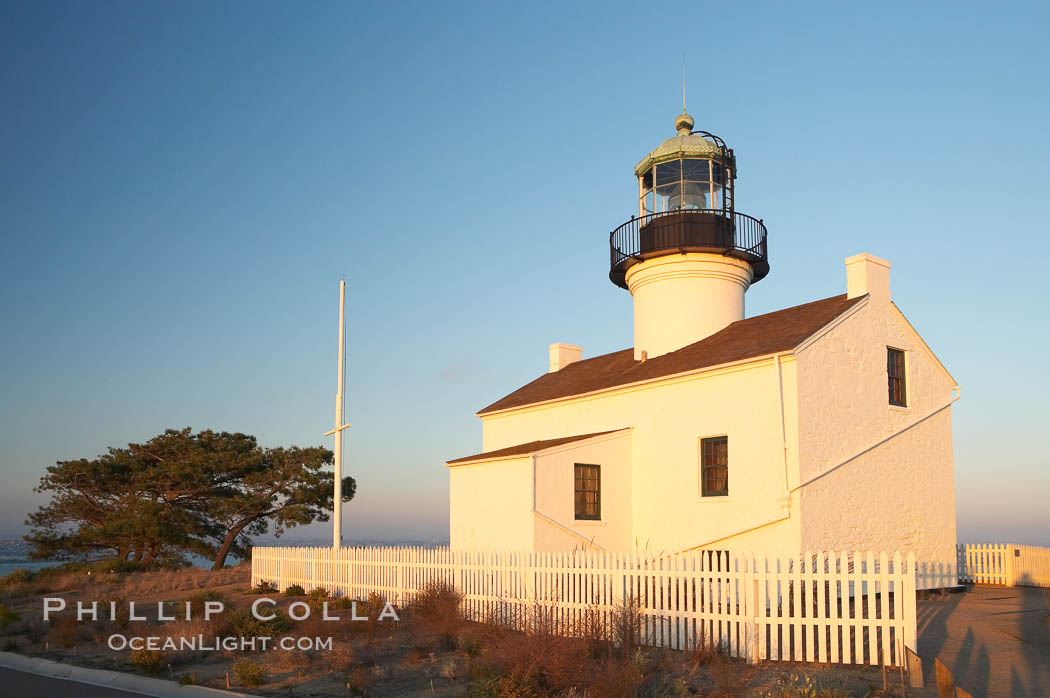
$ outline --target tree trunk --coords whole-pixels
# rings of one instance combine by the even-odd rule
[[[237,537],[252,520],[252,519],[241,522],[231,528],[217,552],[212,569],[213,571],[223,569],[226,559]]]
[[[153,560],[156,554],[156,546],[151,545],[147,550],[142,560],[143,564],[149,565]]]
[[[137,549],[132,559],[133,562],[137,563],[141,562],[145,552],[143,549]]]
[[[117,553],[116,558],[122,561],[126,561],[130,552],[129,548],[121,547],[117,549]]]

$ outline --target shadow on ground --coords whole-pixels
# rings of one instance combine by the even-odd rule
[[[976,697],[1042,698],[1050,695],[1050,589],[978,586],[968,588],[966,593],[938,595],[918,603],[918,652],[922,658],[927,687],[934,684],[934,659],[938,658],[954,673],[956,684]]]

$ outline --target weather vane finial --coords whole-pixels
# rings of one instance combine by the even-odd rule
[[[682,53],[681,58],[681,113],[686,113],[686,55]]]

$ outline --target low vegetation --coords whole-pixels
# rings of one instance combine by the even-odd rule
[[[265,681],[266,673],[262,666],[254,662],[247,659],[242,659],[233,665],[233,672],[239,684],[243,686],[252,687],[258,686]]]
[[[8,575],[0,583],[0,648],[91,666],[149,674],[188,684],[233,688],[270,695],[362,696],[446,696],[556,698],[675,698],[687,696],[757,696],[771,698],[830,698],[902,694],[875,690],[878,674],[875,668],[827,668],[808,673],[790,665],[749,665],[729,657],[722,648],[707,643],[684,652],[643,647],[639,606],[628,601],[609,613],[588,610],[565,622],[538,605],[478,621],[463,616],[461,593],[446,584],[424,585],[407,605],[396,609],[401,620],[378,620],[387,600],[377,593],[357,602],[356,613],[367,621],[350,621],[351,601],[318,590],[262,588],[275,601],[273,620],[261,621],[249,612],[261,589],[249,587],[248,565],[220,571],[182,570],[133,571],[129,568],[72,567],[45,573]],[[100,598],[141,601],[146,609],[162,600],[168,609],[183,609],[190,603],[191,620],[133,623],[135,635],[331,638],[331,645],[278,651],[110,650],[105,645],[112,632],[130,633],[127,612],[92,623],[77,623],[69,609],[42,623],[38,590],[42,587],[74,604],[76,599]],[[305,601],[315,612],[299,623],[288,618],[287,606]],[[204,621],[205,603],[222,602],[226,611]],[[338,621],[324,621],[319,610],[325,602]]]
[[[161,672],[166,664],[166,657],[162,652],[154,650],[144,649],[130,651],[130,662],[139,669],[149,674],[157,674]]]
[[[104,598],[112,598],[112,590],[118,589],[128,597],[153,593],[198,590],[219,587],[240,582],[245,584],[250,576],[250,565],[245,563],[215,571],[193,568],[149,568],[140,564],[111,560],[95,562],[72,562],[57,566],[44,568],[34,572],[22,569],[18,569],[0,578],[0,592],[12,598],[35,596],[58,592],[81,591],[86,598],[89,591],[110,593]]]

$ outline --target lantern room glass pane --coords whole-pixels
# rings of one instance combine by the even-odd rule
[[[642,215],[646,215],[655,212],[654,203],[654,193],[649,189],[642,198]]]
[[[674,202],[673,208],[678,209],[693,210],[710,208],[708,199],[709,193],[709,184],[705,182],[701,183],[697,182],[683,182],[683,196],[680,202]]]
[[[670,185],[681,180],[681,160],[675,160],[665,163],[660,163],[654,167],[654,174],[655,184],[658,189],[662,186]]]
[[[724,188],[720,185],[716,183],[712,183],[712,190],[710,208],[728,208],[727,203],[724,199]]]
[[[652,191],[652,198],[646,196],[641,207],[642,213],[682,210],[716,210],[727,209],[732,206],[732,192],[731,173],[723,163],[707,158],[683,158],[657,164],[641,176],[642,190],[647,193]]]
[[[727,177],[727,171],[723,164],[716,162],[712,162],[713,177],[713,181],[723,186],[725,185]]]
[[[657,211],[675,210],[681,197],[681,189],[682,185],[680,179],[676,178],[670,182],[662,185],[658,183],[654,191],[657,197]],[[659,181],[659,173],[657,177]]]
[[[710,181],[710,169],[711,161],[704,159],[695,159],[691,158],[682,160],[683,175],[683,179],[687,181],[703,182]]]

